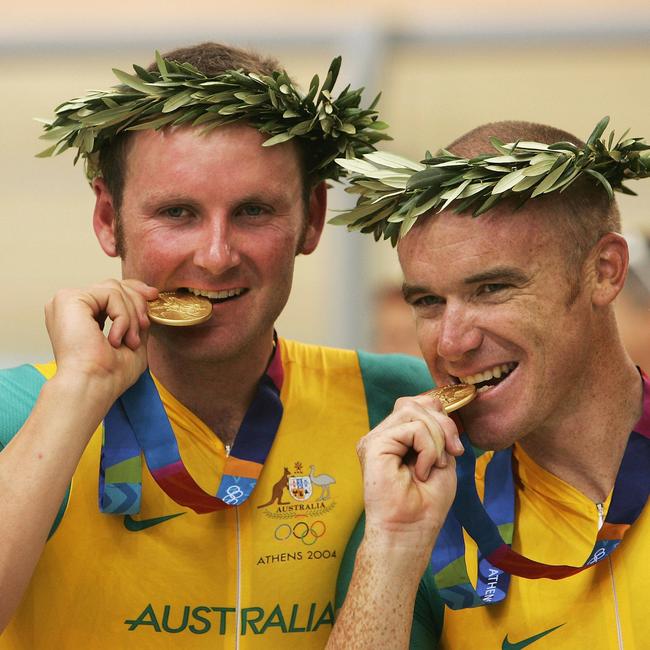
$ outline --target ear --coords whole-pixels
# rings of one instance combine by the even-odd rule
[[[116,239],[116,214],[113,205],[113,200],[103,179],[99,178],[92,181],[92,188],[95,194],[96,200],[93,215],[93,228],[100,245],[105,253],[112,257],[117,257],[118,253]]]
[[[627,243],[623,237],[616,233],[608,233],[601,238],[592,251],[590,258],[594,280],[592,288],[592,304],[602,307],[611,304],[622,289],[627,275],[629,258]]]
[[[308,208],[307,223],[301,248],[298,252],[306,255],[312,253],[315,249],[320,239],[324,227],[327,208],[327,183],[323,181],[311,189]]]

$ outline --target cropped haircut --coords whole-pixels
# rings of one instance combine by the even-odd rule
[[[566,235],[563,239],[566,249],[568,266],[571,271],[581,265],[589,251],[602,236],[609,232],[621,232],[620,214],[616,202],[610,199],[602,185],[592,178],[584,176],[574,182],[562,192],[555,192],[529,200],[544,203],[549,219],[555,219],[558,230]],[[496,137],[506,143],[521,141],[532,141],[551,144],[561,141],[569,142],[581,148],[586,144],[566,131],[545,125],[523,121],[502,121],[482,125],[470,131],[453,142],[447,149],[453,153],[467,158],[471,158],[491,150],[489,137]],[[521,209],[526,210],[526,203]]]
[[[277,59],[260,55],[252,51],[212,42],[207,42],[193,46],[179,48],[163,54],[164,59],[191,64],[206,76],[213,77],[230,70],[239,70],[265,75],[270,75],[281,68]],[[133,134],[129,132],[122,132],[103,147],[99,155],[99,165],[100,173],[106,184],[113,201],[113,206],[117,215],[118,249],[122,243],[120,230],[119,213],[122,204],[125,180],[126,163],[129,145]],[[303,146],[295,143],[302,180],[302,201],[307,207],[313,180],[307,173],[306,156]],[[149,72],[157,69],[157,64],[153,63],[148,67]]]

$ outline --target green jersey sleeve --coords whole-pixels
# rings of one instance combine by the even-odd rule
[[[358,355],[366,394],[370,427],[374,429],[392,410],[396,399],[403,396],[416,395],[432,388],[434,385],[424,363],[419,359],[405,355],[379,355],[359,351]],[[432,575],[428,581],[426,574],[419,586],[411,636],[411,648],[432,650],[436,648],[444,609],[435,589]],[[351,579],[357,550],[363,537],[366,516],[362,515],[357,524],[349,540],[342,562],[337,583],[336,600],[337,611],[342,605]]]
[[[13,368],[0,370],[0,453],[18,432],[29,416],[46,380],[44,376],[34,367],[28,364]],[[62,504],[50,530],[49,537],[53,535],[62,518],[69,499],[70,488],[68,488]]]

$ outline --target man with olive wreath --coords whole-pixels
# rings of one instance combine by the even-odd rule
[[[314,251],[322,231],[326,206],[326,180],[341,176],[333,159],[369,153],[384,135],[373,106],[361,109],[358,89],[332,94],[341,59],[335,59],[322,85],[316,77],[303,95],[274,60],[209,42],[157,57],[149,70],[134,65],[134,74],[115,71],[121,85],[61,104],[43,136],[54,141],[45,156],[76,148],[95,194],[94,229],[104,253],[121,258],[123,278],[59,292],[46,307],[46,322],[56,362],[0,371],[0,613],[0,648],[236,648],[323,648],[332,626],[335,579],[345,544],[362,508],[360,477],[354,450],[357,439],[389,413],[396,396],[421,392],[431,384],[426,368],[415,360],[323,348],[284,340],[275,334],[274,323],[289,296],[295,255]]]
[[[356,208],[336,221],[396,242],[405,279],[402,293],[415,312],[418,341],[439,391],[475,391],[475,398],[450,416],[440,402],[420,448],[409,443],[403,430],[421,430],[431,417],[420,397],[400,399],[392,415],[365,437],[360,446],[365,488],[365,524],[356,531],[341,576],[341,596],[349,589],[327,649],[430,648],[504,650],[642,649],[648,647],[650,627],[645,596],[650,575],[650,381],[629,357],[619,336],[613,305],[625,282],[629,256],[612,190],[631,193],[625,181],[650,177],[650,144],[637,137],[604,135],[609,119],[603,118],[585,143],[554,127],[526,122],[499,122],[478,127],[420,163],[384,154],[339,162],[354,173],[351,184],[361,198]],[[472,446],[489,451],[478,456]]]

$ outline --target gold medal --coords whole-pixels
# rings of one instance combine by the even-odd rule
[[[476,395],[476,386],[468,384],[453,384],[451,385],[441,386],[423,394],[438,398],[442,404],[444,412],[448,414],[456,410],[461,408],[473,400]]]
[[[168,326],[190,326],[202,323],[208,320],[212,314],[212,303],[208,298],[185,292],[161,292],[157,299],[148,302],[148,315],[151,321]]]

